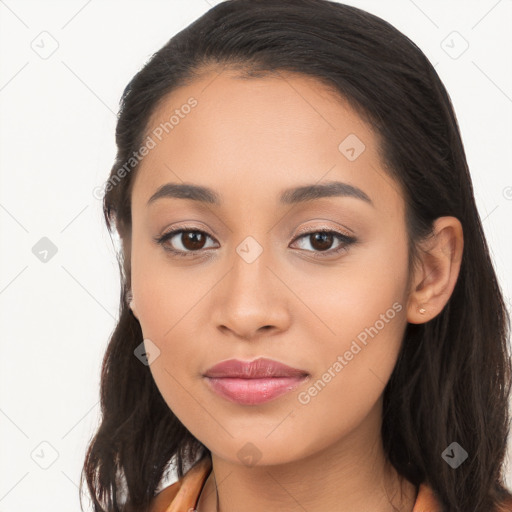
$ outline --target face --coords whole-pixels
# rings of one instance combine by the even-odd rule
[[[403,197],[398,185],[384,172],[378,155],[376,134],[349,106],[311,78],[293,74],[244,80],[226,72],[209,74],[167,96],[153,114],[146,133],[154,142],[138,168],[132,195],[132,227],[131,270],[134,311],[140,323],[150,357],[150,370],[166,403],[191,433],[219,457],[240,463],[245,450],[253,450],[262,464],[286,463],[319,452],[354,432],[380,404],[382,393],[396,363],[406,323],[408,253]],[[203,374],[213,365],[233,358],[249,362],[263,356],[308,373],[293,390],[257,404],[237,403],[215,392]],[[164,184],[185,184],[210,188],[215,202],[169,192],[149,201]],[[314,194],[306,194],[309,186],[323,186]],[[328,191],[326,184],[340,183]]]

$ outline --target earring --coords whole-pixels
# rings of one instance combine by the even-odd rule
[[[126,301],[130,308],[132,307],[133,297],[133,295],[131,291],[128,291],[126,295]]]
[[[424,314],[426,313],[426,309],[422,307],[420,307],[419,309],[418,307],[418,311],[420,314]]]

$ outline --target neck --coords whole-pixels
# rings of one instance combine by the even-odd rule
[[[380,421],[372,421],[381,416],[378,406],[363,423],[342,439],[324,449],[302,459],[276,465],[259,465],[249,467],[220,457],[212,453],[212,471],[206,482],[197,505],[197,512],[259,512],[263,510],[306,510],[310,512],[359,512],[364,509],[382,512],[412,512],[417,492],[412,484],[399,476],[394,468],[386,461],[380,433]]]

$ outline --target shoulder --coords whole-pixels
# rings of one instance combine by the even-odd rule
[[[208,456],[195,463],[186,473],[182,478],[160,491],[153,499],[150,505],[149,512],[171,512],[175,510],[188,510],[195,507],[197,500],[205,482],[211,470],[211,458]]]
[[[183,481],[179,480],[178,481],[167,487],[162,490],[154,497],[149,509],[149,512],[166,512],[167,508],[172,502],[175,498],[181,486],[182,482]]]
[[[427,483],[422,483],[419,487],[416,501],[412,512],[442,512],[443,510],[439,497]],[[494,512],[512,512],[512,495],[509,494],[506,498],[501,501]]]
[[[430,486],[425,483],[419,485],[417,497],[412,512],[442,512],[441,504],[436,494]]]
[[[512,512],[512,495],[508,495],[499,505],[497,511],[498,512]]]

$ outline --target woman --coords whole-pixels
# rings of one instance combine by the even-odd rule
[[[511,497],[502,480],[509,419],[510,357],[507,351],[508,317],[482,230],[460,134],[448,94],[427,58],[410,40],[386,22],[362,10],[324,0],[232,0],[216,6],[170,40],[131,81],[124,93],[116,132],[118,154],[105,188],[104,209],[107,226],[121,237],[122,296],[120,318],[105,356],[102,375],[102,422],[88,450],[83,472],[97,511],[233,511],[290,510],[476,512],[512,510]],[[180,481],[161,490],[166,475],[175,467]]]

